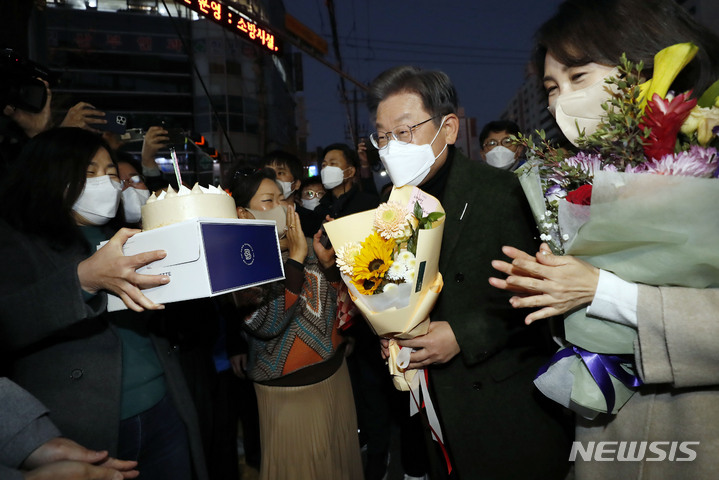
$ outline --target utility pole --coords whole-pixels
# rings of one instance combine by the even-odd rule
[[[355,113],[354,120],[351,112],[349,99],[347,93],[346,85],[344,77],[340,77],[340,92],[344,105],[345,105],[352,143],[355,148],[358,142],[356,127],[357,126],[356,111],[356,89],[355,92]],[[332,32],[333,45],[338,66],[341,71],[343,71],[342,57],[340,51],[335,10],[333,0],[326,0]]]

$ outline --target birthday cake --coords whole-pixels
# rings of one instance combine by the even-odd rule
[[[237,219],[237,215],[234,201],[228,194],[221,189],[214,186],[203,187],[196,183],[191,190],[182,184],[177,192],[172,187],[168,187],[167,191],[163,191],[157,196],[153,193],[141,209],[142,223],[143,230],[150,230],[198,217],[223,218]]]

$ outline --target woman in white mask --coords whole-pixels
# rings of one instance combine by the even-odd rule
[[[481,153],[482,158],[488,165],[505,170],[513,171],[523,163],[523,159],[524,147],[513,142],[511,138],[519,133],[519,126],[514,122],[507,120],[491,121],[485,125],[479,135],[479,140],[481,147]]]
[[[262,459],[260,469],[260,480],[292,480],[298,478],[339,478],[349,480],[362,479],[362,470],[357,433],[356,414],[350,380],[344,357],[344,343],[338,333],[335,319],[336,307],[336,289],[339,283],[339,272],[334,266],[334,251],[323,248],[319,241],[319,232],[312,240],[303,234],[299,216],[293,206],[285,207],[281,204],[283,195],[272,170],[263,169],[253,173],[236,177],[232,189],[239,217],[276,220],[285,267],[286,280],[233,294],[238,316],[237,320],[248,335],[249,350],[246,359],[239,355],[231,357],[232,369],[240,376],[247,375],[255,384],[259,412]]]
[[[692,460],[680,466],[675,461],[638,456],[634,462],[599,462],[577,456],[574,475],[577,480],[605,478],[637,479],[642,478],[713,478],[719,466],[712,443],[717,437],[716,423],[719,416],[719,378],[716,374],[719,296],[717,288],[698,289],[675,287],[658,287],[629,282],[571,256],[555,256],[544,244],[535,256],[507,246],[503,251],[514,261],[493,261],[492,266],[510,277],[490,279],[491,285],[518,293],[510,301],[514,308],[530,307],[536,309],[525,318],[527,323],[587,307],[592,315],[637,329],[634,353],[643,385],[615,415],[602,414],[592,420],[578,417],[575,444],[623,444],[629,441],[652,445],[667,439],[691,439],[695,442]],[[595,131],[602,102],[608,98],[604,78],[613,75],[623,53],[633,63],[644,62],[644,72],[652,72],[655,53],[676,43],[691,42],[699,47],[698,53],[671,85],[672,91],[683,92],[690,89],[701,95],[719,76],[719,37],[697,23],[679,3],[669,0],[568,0],[561,4],[556,15],[544,24],[536,35],[535,65],[542,76],[550,107],[564,135],[574,143],[579,134],[576,123],[588,135]]]
[[[97,250],[98,243],[107,239],[106,230],[120,203],[121,189],[116,166],[105,143],[95,134],[79,128],[57,128],[39,134],[29,142],[0,192],[0,254],[8,262],[17,261],[18,266],[0,277],[2,347],[12,379],[39,398],[53,413],[53,419],[62,432],[80,443],[109,450],[111,455],[133,460],[142,459],[144,476],[161,479],[162,475],[189,480],[194,474],[206,480],[201,443],[194,440],[200,429],[189,397],[176,355],[167,355],[169,343],[148,333],[149,317],[139,311],[163,309],[143,295],[141,290],[169,283],[167,275],[141,275],[135,270],[166,256],[159,250],[125,257],[121,247],[140,230],[121,229]],[[131,310],[106,313],[106,290],[118,295]],[[139,429],[154,440],[153,445],[133,434]]]
[[[363,192],[355,178],[359,167],[359,159],[356,152],[346,144],[336,143],[328,146],[323,150],[320,176],[324,187],[327,193],[320,201],[319,205],[315,210],[324,218],[329,217],[333,219],[346,215],[375,208],[380,202],[376,192]]]
[[[117,163],[118,173],[122,189],[122,198],[121,202],[125,221],[129,224],[138,224],[141,219],[141,208],[145,204],[151,193],[145,183],[144,177],[139,173],[137,168],[129,161],[120,159]]]

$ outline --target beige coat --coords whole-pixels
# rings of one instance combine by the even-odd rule
[[[643,461],[583,461],[579,455],[575,464],[577,480],[606,479],[647,479],[656,480],[673,479],[712,480],[719,479],[719,289],[702,290],[674,287],[652,287],[640,285],[637,312],[639,335],[634,349],[640,376],[645,384],[615,416],[602,415],[593,421],[578,420],[576,440],[584,443],[592,441],[653,441],[678,442],[673,456],[671,442],[658,447],[667,454],[664,461],[649,461],[648,458],[657,458],[661,455],[647,450]],[[684,444],[684,450],[693,450],[697,457],[692,461],[675,461],[679,458],[690,458],[690,454],[682,451],[681,442],[699,442],[699,444]],[[608,448],[617,449],[619,445],[610,444]]]

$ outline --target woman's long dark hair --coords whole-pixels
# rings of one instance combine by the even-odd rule
[[[100,136],[79,128],[56,128],[41,133],[30,140],[23,150],[0,188],[0,217],[17,230],[45,238],[53,245],[61,248],[81,238],[72,213],[72,208],[85,187],[88,165],[101,147],[110,150]]]
[[[654,55],[664,48],[677,43],[692,42],[700,48],[697,56],[682,72],[671,87],[679,93],[692,88],[697,97],[719,78],[719,37],[693,19],[688,12],[673,0],[567,0],[559,6],[558,12],[540,27],[535,36],[534,64],[540,78],[543,74],[545,57],[548,52],[565,66],[578,66],[593,62],[611,66],[619,65],[622,53],[626,53],[628,59],[634,62],[644,61],[646,75],[651,76]]]

